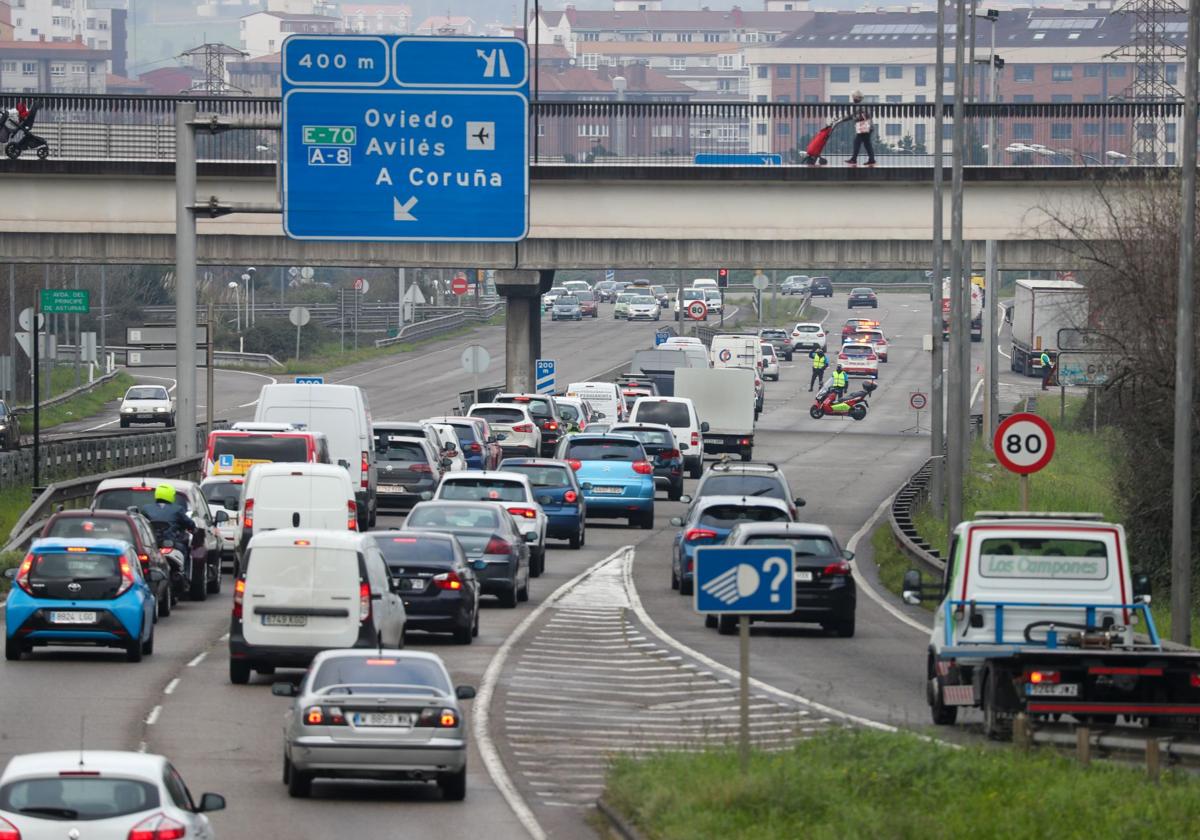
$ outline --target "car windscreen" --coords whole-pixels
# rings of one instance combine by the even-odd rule
[[[593,292],[589,291],[581,291],[576,293],[576,296],[580,302],[590,302],[595,300],[595,296]]]
[[[133,528],[128,519],[112,517],[89,518],[74,516],[61,516],[54,519],[45,533],[45,537],[71,538],[114,539],[136,545]]]
[[[450,540],[436,538],[414,534],[398,534],[394,533],[375,535],[373,539],[389,565],[402,566],[407,563],[419,563],[425,565],[437,564],[451,566],[455,563],[455,552]]]
[[[684,290],[683,295],[684,300],[706,300],[706,293],[700,289],[690,289],[688,290]]]
[[[701,489],[703,494],[711,496],[718,495],[776,498],[782,500],[787,500],[782,484],[779,480],[768,476],[749,474],[720,474],[714,471],[705,478]]]
[[[345,693],[376,693],[382,691],[404,691],[406,687],[424,687],[442,694],[450,694],[451,688],[441,668],[430,660],[401,657],[351,655],[333,657],[322,662],[312,678],[309,688],[315,690],[330,688],[330,693],[343,693],[334,686],[346,686]],[[357,692],[353,691],[355,686],[363,687]]]
[[[853,345],[849,346],[844,345],[841,349],[841,353],[849,357],[865,357],[871,354],[873,351],[870,347]]]
[[[483,477],[479,478],[467,478],[443,481],[438,493],[438,498],[448,500],[478,501],[521,502],[527,501],[527,495],[524,486],[514,481]]]
[[[113,510],[124,511],[131,507],[139,507],[154,501],[154,487],[146,487],[141,489],[137,488],[114,488],[98,492],[93,501],[93,508],[101,510]],[[179,494],[176,501],[186,506],[186,501]]]
[[[103,776],[52,776],[41,778],[23,778],[0,787],[0,810],[36,820],[65,821],[87,821],[117,818],[161,807],[157,786],[145,781],[115,777],[107,774]],[[51,831],[30,825],[29,830],[33,832]],[[78,836],[78,832],[71,832],[53,836]]]
[[[125,398],[129,400],[164,400],[169,399],[167,389],[156,386],[131,387],[127,392]]]
[[[784,339],[788,336],[785,330],[764,330],[760,335],[761,338],[765,340],[780,339]]]
[[[796,557],[829,557],[836,556],[838,552],[830,539],[822,536],[786,535],[753,535],[744,540],[743,545],[768,546],[785,546],[793,548]]]
[[[766,522],[789,521],[789,516],[785,511],[772,507],[760,507],[751,505],[719,504],[708,507],[701,512],[699,520],[699,524],[731,529],[734,524],[741,522]]]
[[[573,440],[569,443],[565,458],[582,461],[613,461],[632,462],[642,460],[644,456],[644,451],[638,441],[617,439],[591,439]]]
[[[505,425],[519,424],[525,421],[524,413],[518,409],[500,408],[475,408],[470,411],[470,416],[486,419],[489,423]]]
[[[868,295],[872,294],[872,290],[868,288],[854,288],[851,293],[855,295]]]
[[[676,428],[688,427],[690,423],[690,413],[686,404],[677,402],[665,401],[644,401],[637,406],[636,413],[636,419],[640,422],[658,423]]]
[[[1108,553],[1105,543],[1097,540],[1046,537],[1036,538],[999,538],[982,540],[979,553],[978,570],[983,577],[1070,580],[1104,580],[1108,574]]]
[[[654,297],[647,295],[639,295],[632,298],[631,303],[639,305],[652,305],[656,304],[656,300]]]
[[[494,529],[500,526],[499,512],[490,507],[429,504],[422,503],[413,509],[404,523],[408,527],[435,528],[449,528]]]
[[[212,460],[217,461],[221,455],[232,456],[235,460],[284,463],[303,463],[308,461],[308,444],[306,438],[265,435],[218,435],[214,439]]]
[[[615,431],[634,436],[645,445],[661,448],[674,448],[675,443],[673,434],[667,430],[645,429],[633,429],[623,428]]]
[[[795,329],[796,332],[805,333],[817,333],[821,331],[821,327],[818,325],[797,325]]]
[[[240,498],[243,484],[239,482],[227,481],[223,482],[208,482],[201,486],[201,491],[210,505],[220,507],[235,509]]]
[[[554,465],[521,464],[515,465],[505,464],[502,468],[506,471],[517,472],[528,477],[533,487],[538,488],[554,488],[571,486],[568,474],[568,468]]]
[[[532,416],[536,418],[550,418],[550,409],[548,404],[543,400],[536,400],[517,397],[500,401],[510,402],[519,404],[527,408]]]
[[[579,298],[572,295],[568,295],[566,296],[562,296],[557,299],[555,303],[558,306],[579,305]]]
[[[51,580],[109,579],[120,576],[119,566],[120,556],[93,551],[52,551],[50,552],[35,552],[34,560],[29,573],[30,579]]]
[[[460,424],[449,424],[453,430],[460,444],[469,445],[477,442],[477,437],[474,427]]]
[[[409,437],[389,436],[376,436],[376,454],[379,459],[391,462],[415,462],[428,463],[428,456],[420,441]]]
[[[566,403],[559,403],[557,407],[560,417],[564,420],[570,422],[575,422],[581,419],[581,412],[576,406]]]
[[[616,303],[630,303],[635,296],[629,293],[619,293],[616,299]]]

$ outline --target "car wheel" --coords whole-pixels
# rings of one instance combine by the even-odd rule
[[[516,597],[519,602],[527,602],[530,596],[529,589],[529,581],[527,576],[525,583],[517,590]]]
[[[651,510],[640,515],[639,522],[641,529],[646,530],[652,530],[654,527],[654,512]]]
[[[244,685],[248,684],[251,674],[251,668],[250,664],[244,661],[231,659],[229,665],[229,674],[231,683],[237,685]]]
[[[120,428],[129,428],[129,423],[126,419],[121,419],[120,422]]]
[[[8,661],[19,661],[22,657],[24,650],[23,645],[14,639],[6,639],[5,648],[5,659]]]
[[[749,447],[741,450],[740,457],[743,462],[749,462],[752,458],[752,451]]]
[[[442,793],[443,798],[448,801],[461,801],[465,799],[467,786],[467,777],[465,765],[459,772],[438,774],[437,784]]]
[[[291,770],[291,763],[285,752],[283,761],[282,774],[282,781],[285,785],[290,782]]]
[[[855,634],[855,616],[851,615],[849,618],[837,623],[834,627],[837,636],[843,638],[852,638]]]
[[[152,628],[149,637],[141,646],[141,650],[142,654],[148,656],[153,654],[154,646],[154,632]]]
[[[531,550],[530,567],[530,577],[540,577],[544,570],[545,560],[545,547]]]
[[[738,631],[738,617],[733,615],[722,615],[718,617],[717,624],[718,633],[722,635],[735,635]]]
[[[291,765],[288,770],[288,793],[291,798],[308,798],[311,794],[311,789],[313,777],[311,773],[297,769]]]
[[[576,550],[580,549],[582,547],[584,540],[584,525],[581,518],[580,525],[577,532],[569,538],[569,545],[571,549]]]
[[[515,579],[511,588],[499,595],[499,599],[502,606],[506,608],[516,608],[518,599],[517,586]]]
[[[698,479],[701,477],[703,470],[703,463],[701,458],[698,462],[689,467],[689,477],[693,479]]]
[[[958,706],[951,706],[944,704],[942,695],[940,679],[936,676],[936,668],[931,653],[927,659],[927,701],[930,707],[932,721],[935,725],[944,726],[952,725],[956,722],[958,714]]]
[[[691,596],[693,593],[693,580],[681,579],[679,590],[681,595],[686,596]]]
[[[479,616],[478,605],[476,605],[476,609],[475,611],[472,632],[472,637],[478,637],[479,633],[480,625],[480,620]]]
[[[458,644],[463,645],[470,645],[475,635],[475,622],[473,621],[468,623],[466,627],[456,628],[453,634],[454,641]]]
[[[173,415],[167,419],[165,424],[166,428],[173,428],[175,425],[175,419]]]
[[[678,590],[680,587],[680,581],[674,564],[673,562],[671,568],[670,585],[672,590]]]
[[[212,578],[207,581],[207,594],[220,594],[222,586],[222,576],[219,558],[214,569],[215,573]]]
[[[126,662],[136,663],[142,661],[144,652],[143,643],[139,640],[133,640],[125,646]]]
[[[716,615],[708,614],[705,617],[705,627],[709,629],[714,629],[718,627],[718,618]]]
[[[199,564],[194,566],[189,588],[189,600],[198,601],[205,601],[207,598],[207,559],[204,564]]]
[[[681,478],[677,484],[672,484],[668,489],[667,495],[669,500],[674,501],[678,501],[683,494],[684,486]]]
[[[164,584],[156,599],[157,603],[157,613],[160,618],[170,617],[172,609],[172,602],[169,584]]]

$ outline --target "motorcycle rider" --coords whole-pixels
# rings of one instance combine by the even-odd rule
[[[843,400],[848,386],[848,379],[847,374],[843,371],[843,367],[840,363],[831,375],[831,383],[832,389],[835,394],[834,403],[839,402]]]
[[[828,360],[824,350],[820,348],[816,348],[809,354],[812,361],[812,373],[810,379],[810,384],[809,391],[812,392],[815,383],[819,390],[824,384],[824,374],[828,364]]]
[[[155,486],[155,500],[142,506],[141,513],[153,524],[160,524],[166,527],[160,534],[156,528],[160,540],[170,539],[181,548],[181,554],[185,559],[190,553],[190,534],[194,532],[196,527],[194,522],[187,514],[184,508],[176,503],[176,491],[174,487],[166,483]],[[185,568],[175,570],[181,574],[186,574]]]

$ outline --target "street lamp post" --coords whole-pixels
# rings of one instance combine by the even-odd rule
[[[236,329],[239,334],[241,331],[241,315],[239,285],[236,281],[230,281],[227,286],[234,291],[235,299]]]
[[[246,273],[242,276],[247,285],[247,296],[248,304],[247,325],[252,326],[256,323],[255,312],[255,288],[253,283],[257,269],[252,266],[247,268]]]

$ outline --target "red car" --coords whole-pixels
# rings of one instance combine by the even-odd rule
[[[595,293],[588,291],[581,291],[574,294],[578,299],[581,312],[584,317],[598,318],[598,305]]]

